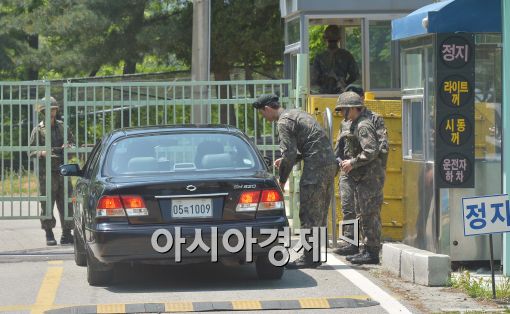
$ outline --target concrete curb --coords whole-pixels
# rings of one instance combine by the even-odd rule
[[[382,268],[402,278],[403,280],[426,286],[446,286],[451,273],[450,264],[450,260],[448,255],[438,254],[423,250],[418,249],[401,243],[383,243],[382,264]]]

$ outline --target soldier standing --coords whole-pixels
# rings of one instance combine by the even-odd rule
[[[362,252],[348,257],[352,264],[379,264],[379,258],[381,231],[380,211],[383,199],[383,190],[385,173],[382,160],[379,156],[379,145],[376,130],[370,118],[364,110],[364,105],[359,95],[353,92],[345,92],[338,97],[337,107],[350,122],[349,133],[345,137],[344,158],[341,162],[341,168],[346,177],[341,184],[341,196],[348,195],[348,199],[356,202],[354,208],[358,208],[357,212],[363,237],[362,241],[364,245]]]
[[[52,205],[50,203],[51,219],[45,218],[41,218],[41,227],[46,231],[46,242],[49,247],[57,244],[53,232],[56,222],[53,212],[54,201],[56,202],[59,213],[61,226],[63,231],[60,241],[61,244],[73,244],[73,238],[71,230],[74,226],[73,220],[69,221],[65,220],[64,183],[65,178],[59,175],[59,167],[63,162],[64,157],[63,152],[64,147],[70,147],[74,140],[70,131],[68,134],[68,143],[64,143],[64,129],[63,122],[56,119],[58,107],[57,101],[51,96],[51,146],[51,197]],[[30,156],[39,159],[39,190],[41,196],[46,196],[46,174],[45,159],[48,153],[46,150],[39,150],[30,152]],[[30,139],[30,146],[45,146],[46,138],[46,126],[43,119],[32,131]],[[46,201],[41,201],[42,210],[41,215],[46,217]],[[39,104],[38,109],[40,113],[44,114],[45,108],[43,104]],[[68,205],[68,212],[69,216],[73,216],[73,211],[72,206]],[[70,183],[68,186],[68,196],[72,196],[72,187]],[[46,101],[43,97],[42,101]]]
[[[315,57],[311,71],[311,87],[312,93],[319,94],[339,94],[343,92],[346,86],[356,81],[359,76],[358,69],[355,59],[350,52],[344,49],[340,48],[338,44],[341,38],[340,30],[338,26],[334,25],[329,25],[324,32],[324,38],[327,42],[327,50],[319,54]]]
[[[306,229],[326,226],[328,209],[333,191],[333,182],[336,166],[331,144],[324,130],[312,116],[299,109],[283,109],[278,102],[278,95],[262,95],[253,103],[253,107],[257,109],[267,121],[277,121],[277,127],[279,134],[279,140],[282,157],[276,160],[274,164],[279,170],[279,183],[282,191],[295,163],[304,160],[304,165],[300,183],[300,209],[299,216],[301,223],[301,228]],[[304,251],[303,255],[295,261],[288,264],[287,267],[292,269],[303,268],[317,268],[322,262],[314,261],[312,251]]]

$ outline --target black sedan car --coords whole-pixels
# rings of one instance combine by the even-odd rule
[[[163,264],[208,262],[240,263],[255,261],[258,276],[262,279],[280,279],[285,269],[270,262],[268,251],[279,244],[272,240],[266,229],[282,231],[288,225],[282,192],[257,149],[239,129],[223,125],[181,125],[122,129],[111,132],[95,145],[83,169],[75,164],[61,165],[61,175],[78,177],[73,197],[75,227],[74,236],[76,265],[87,266],[88,282],[92,285],[106,284],[113,279],[113,265],[125,262]],[[257,245],[264,241],[270,245]]]

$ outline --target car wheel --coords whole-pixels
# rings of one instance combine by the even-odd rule
[[[74,257],[76,265],[81,266],[86,266],[87,264],[87,260],[86,253],[83,241],[81,237],[80,237],[76,227],[75,227],[73,232],[74,242]]]
[[[282,266],[283,267],[274,266],[269,260],[268,256],[265,254],[257,257],[256,262],[256,268],[257,274],[259,279],[265,279],[263,280],[272,279],[280,279],[283,275],[284,271],[284,267]]]
[[[113,278],[113,266],[104,264],[100,262],[94,257],[90,251],[87,251],[86,258],[87,256],[87,278],[90,285],[94,286],[98,286],[107,284],[111,282]]]

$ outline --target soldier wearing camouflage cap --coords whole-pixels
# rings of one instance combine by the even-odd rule
[[[356,247],[346,244],[340,247],[339,252],[344,255],[352,253],[347,259],[354,264],[379,264],[379,258],[381,230],[380,212],[383,199],[382,187],[383,187],[385,174],[381,159],[379,157],[379,148],[375,126],[367,115],[361,97],[354,92],[345,92],[340,95],[335,109],[341,111],[347,121],[339,136],[345,138],[345,144],[342,149],[339,139],[335,148],[335,154],[342,157],[338,164],[342,170],[340,178],[340,190],[342,201],[342,208],[345,220],[359,218],[360,228],[362,232],[362,241],[364,245],[362,252],[354,254],[358,251]],[[346,229],[346,236],[352,236],[352,230]]]
[[[30,152],[30,157],[38,160],[39,191],[41,196],[46,196],[46,180],[47,174],[45,165],[45,161],[47,157],[51,158],[50,168],[51,200],[51,206],[50,204],[51,215],[47,215],[46,210],[46,205],[47,201],[41,201],[41,216],[51,216],[51,218],[41,218],[41,228],[46,232],[46,243],[51,246],[57,244],[53,233],[53,229],[57,225],[53,212],[54,203],[56,202],[59,213],[61,226],[63,231],[60,241],[61,244],[73,244],[73,237],[71,231],[74,225],[72,220],[65,220],[65,206],[68,205],[68,216],[72,217],[73,211],[71,204],[65,204],[64,197],[64,177],[60,176],[59,167],[63,162],[64,157],[63,153],[64,147],[70,147],[74,141],[73,134],[68,130],[67,143],[64,142],[64,127],[63,122],[57,119],[57,114],[59,107],[57,101],[52,97],[50,98],[51,144],[51,151],[41,150],[35,150]],[[43,118],[41,122],[33,129],[30,139],[30,146],[45,146],[48,129]],[[36,109],[40,114],[45,115],[46,111],[47,101],[44,97],[39,104],[37,104]],[[72,186],[68,183],[68,197],[71,198],[72,194]]]
[[[304,163],[300,184],[300,207],[299,216],[302,229],[308,229],[326,226],[326,222],[329,204],[333,191],[333,181],[336,168],[332,147],[325,131],[311,115],[299,109],[283,109],[278,102],[278,95],[262,95],[252,104],[267,121],[277,121],[278,134],[282,157],[274,162],[275,167],[279,169],[279,181],[282,192],[294,165],[302,159]],[[317,267],[322,263],[313,260],[312,251],[307,251],[298,259],[288,264],[287,267],[292,269],[309,267],[313,268]]]
[[[358,67],[354,58],[350,52],[344,49],[340,48],[338,44],[341,38],[340,30],[338,26],[334,25],[329,25],[324,32],[324,40],[327,41],[327,49],[316,56],[311,69],[311,89],[313,94],[339,94],[343,92],[346,86],[356,81],[359,78]]]

